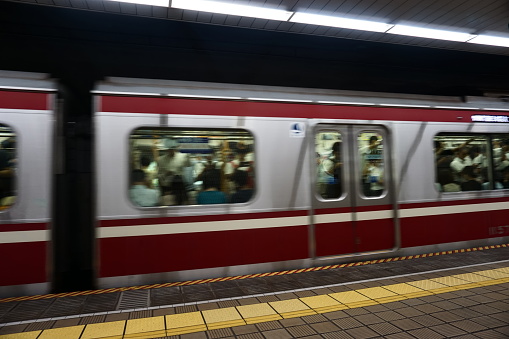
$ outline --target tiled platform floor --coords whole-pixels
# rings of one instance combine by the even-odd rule
[[[486,252],[482,256],[485,263],[480,262],[459,268],[439,268],[430,273],[415,274],[411,273],[377,279],[331,284],[326,287],[320,286],[259,294],[252,296],[246,295],[209,302],[203,301],[132,311],[99,312],[85,317],[78,316],[45,318],[7,324],[0,328],[0,338],[67,338],[158,338],[170,334],[177,334],[167,338],[294,338],[298,337],[327,338],[509,338],[509,251]],[[364,266],[361,276],[369,275],[369,266]],[[410,262],[397,263],[400,267],[409,266]]]

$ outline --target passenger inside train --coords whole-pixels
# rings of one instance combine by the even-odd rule
[[[130,138],[131,150],[131,168],[143,171],[146,177],[144,189],[157,189],[160,193],[159,202],[155,205],[141,204],[135,198],[131,198],[134,204],[142,207],[157,206],[194,205],[228,203],[242,203],[247,202],[253,197],[255,185],[254,164],[254,138],[249,132],[241,130],[214,131],[206,130],[146,129],[142,128],[133,131]]]
[[[509,185],[504,185],[505,172],[509,170],[509,135],[489,134],[468,135],[452,133],[441,133],[435,137],[435,162],[437,182],[436,184],[439,192],[457,192],[456,185],[460,185],[460,191],[493,190],[508,188]],[[453,175],[453,183],[449,179],[445,180],[447,170],[450,170]]]
[[[14,204],[16,199],[16,182],[15,177],[17,164],[16,155],[16,138],[11,128],[6,125],[0,124],[0,146],[1,144],[0,153],[0,211],[8,208]]]

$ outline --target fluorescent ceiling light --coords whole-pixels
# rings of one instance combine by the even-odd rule
[[[467,33],[444,30],[425,28],[413,26],[405,25],[401,25],[397,24],[389,30],[386,33],[418,37],[435,39],[452,41],[465,42],[475,36],[474,35]]]
[[[242,5],[213,1],[194,0],[172,0],[171,7],[174,8],[222,14],[259,18],[272,20],[287,21],[293,13],[288,11],[254,6]]]
[[[310,14],[300,12],[296,12],[289,21],[299,23],[333,27],[351,29],[367,31],[378,32],[385,32],[393,26],[393,25],[385,23],[365,20],[351,19],[349,18]]]
[[[148,5],[164,7],[168,7],[169,5],[169,0],[111,0],[109,1],[114,1],[121,2],[137,4]]]
[[[482,44],[487,45],[505,47],[509,47],[509,38],[485,35],[479,35],[468,41],[470,43]]]

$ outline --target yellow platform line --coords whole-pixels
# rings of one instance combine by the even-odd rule
[[[151,338],[185,334],[278,320],[286,318],[291,318],[387,303],[408,299],[498,284],[509,283],[509,268],[500,268],[463,274],[403,283],[393,284],[342,292],[271,302],[208,310],[154,317],[67,327],[4,335],[0,335],[0,339],[132,339]]]
[[[508,248],[509,244],[502,244],[498,245],[494,245],[463,249],[437,252],[414,255],[358,262],[343,264],[331,265],[275,272],[270,272],[238,276],[214,278],[197,280],[147,285],[126,287],[112,288],[100,290],[79,291],[73,292],[54,294],[13,297],[0,299],[0,303],[15,301],[22,301],[44,299],[93,294],[100,294],[127,291],[134,290],[159,288],[175,286],[182,286],[218,282],[223,281],[247,279],[261,277],[303,273],[308,272],[349,267],[367,265],[390,262],[423,258],[434,256],[469,252],[503,248]]]

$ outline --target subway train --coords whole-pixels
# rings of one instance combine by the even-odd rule
[[[88,198],[94,206],[93,227],[94,285],[99,289],[276,271],[504,243],[509,241],[509,102],[493,97],[447,97],[161,80],[109,78],[97,83],[91,95],[94,137],[94,194]],[[41,74],[2,72],[0,76],[0,246],[1,260],[0,297],[48,293],[53,290],[52,272],[55,256],[52,227],[56,211],[51,209],[60,191],[52,189],[59,163],[57,148],[59,118],[58,81]]]

